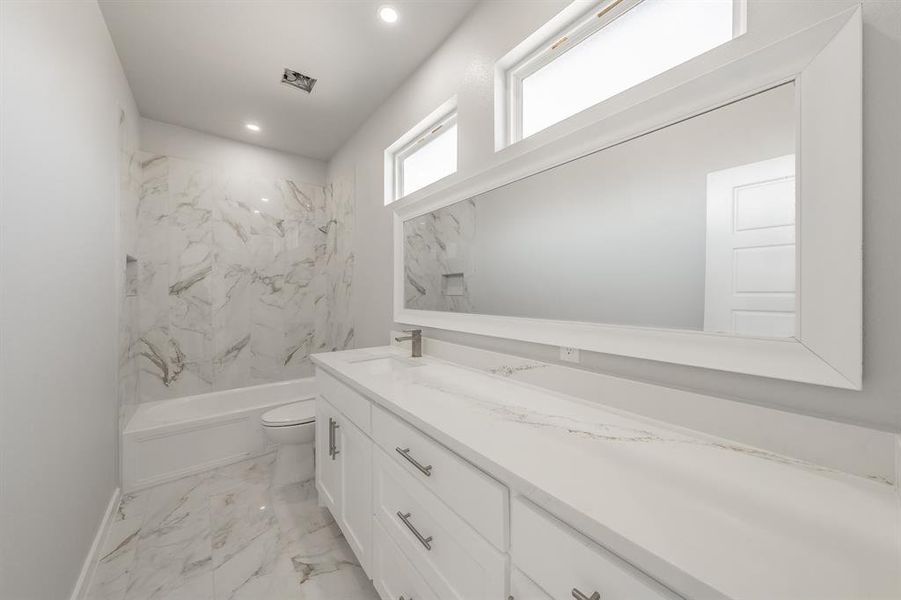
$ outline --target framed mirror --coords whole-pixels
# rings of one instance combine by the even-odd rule
[[[431,195],[400,203],[395,213],[395,321],[405,323],[848,388],[861,387],[861,29],[859,11],[846,13],[599,120],[593,125]]]

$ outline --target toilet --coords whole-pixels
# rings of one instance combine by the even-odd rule
[[[285,405],[266,412],[261,417],[261,423],[268,440],[277,446],[277,452],[273,475],[273,485],[283,485],[313,479],[314,473],[315,401],[311,399]]]

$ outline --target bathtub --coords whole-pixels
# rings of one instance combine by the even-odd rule
[[[123,491],[128,492],[255,456],[271,450],[260,423],[261,414],[273,408],[297,401],[315,398],[315,378],[308,378],[248,387],[140,404],[124,429],[122,435],[121,467]]]

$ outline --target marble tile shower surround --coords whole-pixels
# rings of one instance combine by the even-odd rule
[[[161,485],[124,496],[102,549],[86,600],[323,600],[377,600],[375,591],[327,510],[318,506],[314,480],[278,487],[270,486],[274,454],[268,455]]]
[[[476,208],[473,199],[468,199],[404,222],[404,231],[405,307],[413,309],[464,312],[475,312],[471,297],[469,285],[475,275],[472,269],[471,253],[476,230]],[[463,273],[463,295],[445,295],[444,290],[444,275]]]
[[[120,167],[119,190],[119,263],[120,267],[118,341],[118,386],[119,430],[123,428],[133,414],[138,401],[138,369],[134,354],[135,342],[138,336],[138,325],[139,309],[137,289],[137,261],[128,261],[128,257],[133,258],[136,253],[137,214],[142,182],[141,160],[135,142],[126,127],[126,115],[123,110],[120,114],[119,133],[119,155]]]
[[[352,347],[353,341],[350,302],[353,272],[353,182],[340,179],[325,187],[297,183],[288,179],[267,180],[223,171],[211,166],[173,157],[141,153],[142,183],[137,214],[137,236],[139,324],[131,352],[138,367],[138,395],[143,402],[303,377],[313,374],[309,353]]]

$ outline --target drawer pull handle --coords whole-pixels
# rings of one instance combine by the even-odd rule
[[[329,454],[332,460],[334,460],[339,451],[336,446],[336,439],[335,430],[340,426],[334,419],[330,417],[329,420]]]
[[[409,520],[411,513],[404,513],[397,511],[397,515],[406,526],[427,550],[431,550],[431,543],[433,539],[431,536],[425,537],[421,534]]]
[[[404,448],[396,447],[395,450],[422,473],[426,476],[430,476],[431,474],[432,465],[428,465],[424,466],[411,456],[410,455],[410,448]]]
[[[330,416],[329,418],[328,431],[328,453],[330,458],[335,459],[333,454],[334,450],[334,431],[333,427],[334,421]]]
[[[576,600],[600,600],[601,597],[599,592],[596,591],[589,596],[586,595],[582,592],[576,588],[573,588],[571,594],[572,592],[572,597]]]

